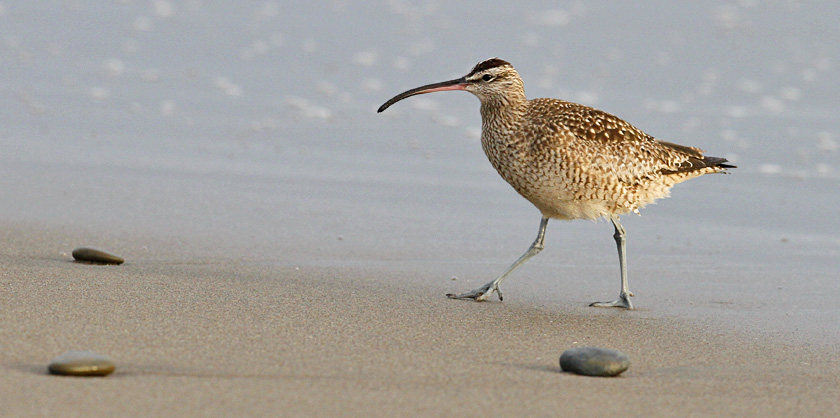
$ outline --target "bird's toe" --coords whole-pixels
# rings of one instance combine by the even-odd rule
[[[632,310],[633,308],[632,302],[629,300],[629,296],[632,296],[632,292],[627,294],[623,294],[617,299],[612,301],[606,302],[593,302],[588,306],[595,307],[609,307],[622,308]]]

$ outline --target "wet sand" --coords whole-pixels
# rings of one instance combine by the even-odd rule
[[[1,256],[3,291],[0,295],[1,385],[0,400],[6,416],[602,416],[837,416],[840,412],[840,362],[833,351],[792,340],[782,344],[723,329],[709,329],[689,322],[644,313],[571,306],[545,308],[510,297],[504,303],[453,301],[442,296],[452,285],[422,272],[411,273],[382,269],[285,265],[241,257],[200,257],[159,239],[123,236],[120,242],[102,241],[128,260],[121,266],[88,265],[70,261],[71,243],[95,236],[92,231],[9,223],[3,225],[5,250]],[[560,372],[557,360],[564,349],[587,345],[610,347],[630,354],[632,367],[618,378],[591,378]],[[46,365],[54,356],[72,349],[90,350],[110,356],[119,366],[113,375],[103,378],[72,378],[47,375]]]

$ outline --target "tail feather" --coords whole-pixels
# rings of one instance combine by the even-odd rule
[[[738,168],[735,165],[727,164],[728,160],[720,157],[703,156],[703,151],[697,148],[680,145],[664,141],[658,140],[661,145],[684,154],[689,158],[680,165],[674,169],[663,170],[662,172],[668,174],[691,172],[706,168],[719,168],[723,171],[730,168]]]
[[[717,168],[721,169],[720,171],[731,168],[738,168],[735,165],[727,164],[728,160],[720,157],[714,157],[702,156],[699,158],[691,157],[675,169],[669,169],[661,171],[665,174],[670,174],[691,172],[707,168]]]

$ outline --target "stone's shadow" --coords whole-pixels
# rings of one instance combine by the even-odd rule
[[[511,363],[500,363],[504,365],[517,368],[540,372],[567,374],[560,369],[559,365],[549,365],[541,363],[537,364]]]
[[[335,375],[264,374],[254,373],[229,373],[204,370],[169,367],[159,365],[151,366],[126,364],[118,365],[116,369],[112,374],[104,376],[70,376],[58,375],[50,373],[46,364],[19,363],[5,366],[7,368],[19,372],[31,375],[39,375],[63,378],[110,378],[108,379],[131,377],[135,378],[156,376],[163,377],[186,377],[202,379],[251,379],[280,380],[315,380],[326,379],[333,380],[340,379],[348,381],[348,377]]]

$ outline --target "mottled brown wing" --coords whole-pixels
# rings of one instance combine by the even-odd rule
[[[699,163],[705,160],[700,149],[659,141],[627,122],[611,114],[583,105],[552,99],[537,99],[532,101],[532,115],[544,115],[538,120],[531,121],[535,128],[539,124],[550,125],[547,130],[558,133],[550,140],[540,145],[555,147],[568,159],[581,169],[612,173],[624,182],[633,184],[643,180],[658,177],[665,173],[687,171],[692,167],[701,168]]]

